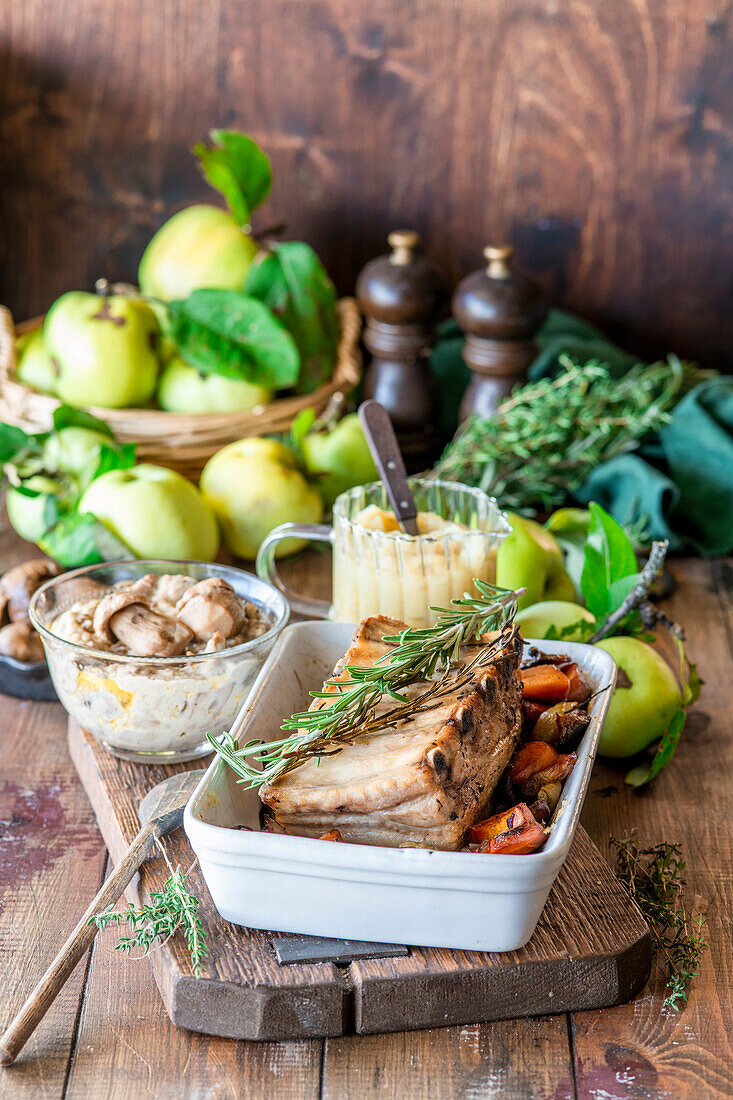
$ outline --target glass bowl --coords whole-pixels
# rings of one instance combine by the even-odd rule
[[[58,698],[71,716],[117,758],[146,763],[170,763],[191,760],[207,754],[212,750],[205,736],[208,731],[217,736],[229,728],[240,709],[264,661],[289,618],[288,601],[272,586],[239,568],[193,561],[131,560],[88,566],[62,574],[43,584],[32,597],[28,614],[42,639],[50,673]],[[101,651],[63,639],[52,632],[55,618],[79,598],[78,579],[97,581],[109,586],[123,580],[136,580],[148,574],[184,574],[198,581],[214,576],[228,582],[241,597],[256,606],[271,624],[264,634],[229,649],[189,656],[163,657],[138,657]]]

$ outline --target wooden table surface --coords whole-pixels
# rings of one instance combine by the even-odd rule
[[[730,806],[733,729],[730,688],[733,648],[733,572],[727,563],[679,559],[671,564],[678,587],[667,608],[685,627],[706,684],[674,762],[650,788],[639,795],[623,785],[624,767],[598,761],[582,820],[604,854],[610,838],[636,826],[643,842],[679,841],[685,851],[690,899],[707,918],[709,946],[687,1007],[680,1014],[662,1008],[664,977],[657,965],[645,990],[630,1005],[601,1011],[396,1034],[284,1043],[235,1042],[176,1030],[165,1015],[148,962],[125,959],[111,952],[109,938],[96,942],[12,1069],[0,1070],[0,1099],[217,1098],[435,1100],[445,1098],[543,1098],[549,1100],[636,1098],[640,1099],[733,1097],[733,832]],[[107,856],[88,803],[66,752],[66,716],[59,704],[39,704],[0,697],[0,963],[3,992],[0,1025],[9,1019],[99,887],[106,870]],[[310,551],[286,567],[290,579],[316,594],[327,594],[327,557]],[[4,569],[32,551],[4,528],[0,533],[0,567]]]

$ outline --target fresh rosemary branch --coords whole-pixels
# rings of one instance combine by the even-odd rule
[[[667,362],[636,366],[619,379],[614,379],[606,366],[594,359],[581,367],[566,355],[560,359],[565,370],[554,379],[545,379],[517,388],[492,419],[472,417],[448,446],[436,468],[438,476],[480,487],[498,498],[503,507],[517,511],[552,510],[578,489],[597,465],[622,452],[636,448],[642,437],[666,424],[675,405],[704,374],[670,354]]]
[[[287,736],[271,742],[252,741],[240,746],[229,734],[220,740],[207,733],[213,748],[239,776],[239,781],[249,786],[274,781],[311,758],[332,755],[358,738],[412,717],[415,713],[438,705],[444,696],[467,682],[476,667],[490,663],[506,643],[506,632],[515,615],[518,593],[474,579],[479,595],[453,600],[450,608],[430,608],[439,614],[434,626],[423,629],[408,628],[383,640],[394,647],[370,666],[347,666],[338,677],[327,681],[323,690],[309,692],[314,699],[325,701],[322,706],[294,714],[281,725]],[[502,631],[498,639],[480,649],[476,656],[462,668],[458,679],[450,674],[459,660],[460,648],[474,641],[487,631]],[[410,697],[403,693],[408,685],[427,681],[426,688]],[[395,700],[398,706],[377,712],[377,706],[385,697]],[[436,680],[430,681],[439,670],[443,674]]]
[[[194,977],[200,978],[202,961],[209,955],[206,930],[197,912],[199,900],[187,890],[183,873],[180,866],[173,868],[161,843],[157,841],[170,873],[162,891],[152,893],[149,902],[138,909],[130,902],[123,912],[115,912],[110,909],[89,919],[102,931],[109,926],[130,925],[133,935],[121,937],[114,948],[129,955],[134,948],[142,948],[143,955],[147,954],[156,940],[163,943],[180,928],[183,932],[187,945]]]
[[[617,873],[627,887],[649,924],[654,948],[663,954],[667,971],[667,994],[663,1006],[678,1010],[687,1001],[689,985],[698,972],[702,953],[707,946],[703,935],[704,919],[701,915],[694,920],[688,919],[682,895],[685,884],[682,874],[686,866],[678,844],[663,843],[640,850],[637,833],[633,832],[619,840],[611,837],[610,844],[616,851]]]

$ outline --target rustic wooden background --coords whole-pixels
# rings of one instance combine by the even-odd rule
[[[674,349],[715,364],[733,366],[733,158],[731,4],[728,0],[205,0],[0,0],[0,296],[20,318],[41,311],[64,289],[90,286],[98,275],[133,278],[145,241],[168,214],[208,194],[186,150],[213,125],[244,128],[264,144],[273,158],[276,184],[259,225],[287,218],[291,235],[306,238],[319,249],[342,291],[349,291],[363,261],[383,250],[388,229],[409,224],[423,231],[428,249],[457,276],[478,265],[482,243],[510,238],[527,268],[539,274],[558,302],[590,317],[641,353]]]

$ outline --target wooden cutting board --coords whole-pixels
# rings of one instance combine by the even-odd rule
[[[197,865],[189,873],[190,890],[199,898],[211,952],[201,979],[192,978],[183,939],[178,935],[150,954],[155,977],[172,1023],[191,1030],[240,1039],[277,1040],[416,1029],[604,1007],[625,1002],[641,989],[650,973],[651,939],[644,919],[581,826],[530,943],[515,952],[491,953],[412,947],[406,957],[361,959],[336,965],[332,962],[279,964],[272,942],[281,933],[242,929],[219,918]],[[132,764],[112,757],[70,719],[68,739],[71,756],[90,800],[113,861],[117,861],[139,828],[137,807],[148,790],[174,772],[202,766],[198,763],[170,766]],[[136,904],[168,878],[161,859],[145,864],[128,889],[128,898]],[[195,858],[182,829],[165,841],[170,860],[187,871]]]

